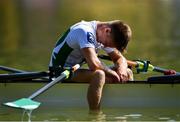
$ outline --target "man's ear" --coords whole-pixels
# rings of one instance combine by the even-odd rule
[[[105,31],[109,36],[111,33],[111,28],[107,27],[106,29],[105,27]]]

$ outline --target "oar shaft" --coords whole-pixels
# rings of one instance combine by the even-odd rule
[[[75,64],[77,65],[74,65],[71,69],[63,71],[59,77],[58,77],[54,80],[49,83],[34,93],[30,96],[27,98],[32,99],[36,97],[44,92],[57,83],[60,82],[65,79],[69,78],[71,70],[73,72],[75,72],[79,67],[80,69],[80,65],[79,64]]]
[[[145,61],[135,61],[127,60],[128,67],[129,66],[134,67],[135,68],[141,72],[154,71],[158,72],[163,73],[169,72],[170,70],[154,66],[151,64],[149,63],[151,62]],[[105,55],[99,55],[98,57],[102,59],[109,60],[110,62],[111,58],[109,56]],[[180,72],[176,72],[177,75],[180,75]]]
[[[162,73],[165,73],[170,71],[170,70],[158,67],[154,66],[153,72],[154,71]],[[178,72],[174,73],[177,75],[180,75],[180,73]],[[173,71],[174,71],[174,70],[173,69]]]
[[[134,61],[127,60],[127,64],[130,66],[134,67],[138,66],[138,63]],[[98,55],[98,57],[102,59],[111,61],[111,58],[109,56],[105,55]]]
[[[0,80],[17,80],[32,79],[39,78],[43,77],[48,76],[48,73],[46,72],[23,72],[21,73],[4,74],[0,74]]]
[[[25,71],[17,69],[4,66],[0,66],[0,70],[6,71],[14,73],[20,73],[25,72]]]
[[[54,80],[49,83],[40,89],[30,96],[27,98],[32,99],[33,99],[47,90],[58,82],[59,82],[65,79],[66,78],[66,74],[63,72],[64,73],[60,73],[62,74]]]
[[[160,72],[161,73],[163,73],[168,70],[163,68],[158,67],[154,67],[153,71]]]

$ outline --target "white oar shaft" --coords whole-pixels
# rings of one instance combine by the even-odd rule
[[[65,71],[61,73],[61,75],[54,80],[49,83],[34,93],[30,96],[27,98],[32,99],[33,99],[47,90],[58,82],[63,80],[66,79],[67,75],[64,73]]]
[[[61,73],[61,75],[54,80],[49,83],[34,93],[30,96],[27,98],[32,99],[36,97],[47,90],[54,85],[59,82],[65,79],[69,78],[70,74],[70,71],[71,70],[73,72],[77,70],[79,67],[80,69],[80,65],[78,64],[74,65],[73,67],[69,70],[66,70]]]

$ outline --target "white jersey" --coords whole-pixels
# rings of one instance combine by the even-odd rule
[[[81,51],[82,48],[90,47],[95,49],[95,50],[98,54],[98,50],[102,49],[106,52],[109,53],[115,50],[113,48],[105,47],[100,43],[98,43],[96,37],[97,21],[91,21],[89,22],[83,21],[80,22],[70,27],[61,37],[56,44],[55,48],[53,50],[50,63],[49,65],[50,67],[54,67],[63,66],[61,67],[68,66],[73,66],[73,65],[81,63],[84,59],[83,55]]]

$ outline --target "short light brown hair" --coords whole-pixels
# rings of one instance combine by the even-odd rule
[[[129,41],[130,41],[131,37],[131,30],[129,26],[123,22],[119,20],[113,20],[115,21],[110,21],[109,24],[112,31],[112,37],[117,49],[121,52],[125,52],[123,51],[125,50],[127,46]]]

